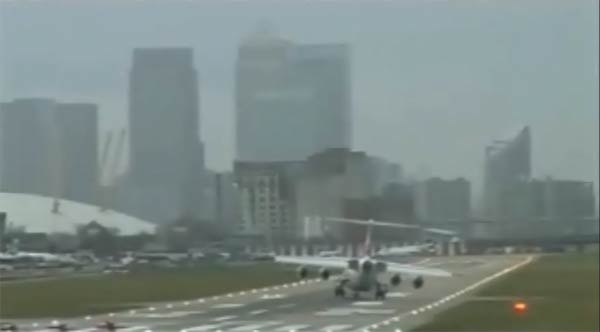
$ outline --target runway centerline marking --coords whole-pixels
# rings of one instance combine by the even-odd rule
[[[275,329],[270,332],[285,332],[296,331],[310,327],[310,325],[302,324],[297,324],[295,325],[286,325]]]
[[[277,299],[282,299],[288,296],[284,295],[285,294],[265,294],[260,297],[260,299],[264,300]]]
[[[211,321],[219,322],[229,320],[236,318],[238,317],[234,315],[229,315],[227,316],[223,316],[215,318]]]
[[[357,302],[353,302],[352,305],[359,306],[376,306],[383,305],[383,302],[379,301],[355,301]]]
[[[280,321],[265,321],[258,323],[241,326],[228,330],[228,332],[242,332],[255,331],[255,330],[259,331],[267,327],[272,326],[279,325],[284,322]]]
[[[258,309],[260,310],[255,310],[250,312],[249,314],[252,315],[258,315],[268,312],[268,310],[266,309]]]
[[[212,306],[212,308],[217,309],[224,309],[233,308],[237,308],[245,306],[245,304],[237,303],[221,303],[223,304],[219,304]]]
[[[353,325],[344,324],[340,324],[338,325],[332,325],[326,326],[319,330],[321,332],[337,332],[345,330],[347,330],[353,327]]]

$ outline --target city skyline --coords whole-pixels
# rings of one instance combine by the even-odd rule
[[[236,86],[235,90],[236,116],[236,161],[299,161],[330,148],[351,148],[351,88],[350,83],[351,71],[350,48],[344,44],[301,44],[278,36],[276,32],[259,26],[258,30],[251,33],[240,45],[236,62]]]
[[[528,2],[527,6],[496,3],[474,3],[452,6],[442,3],[423,4],[408,1],[401,4],[378,4],[363,10],[356,4],[342,8],[332,4],[321,7],[322,15],[308,8],[274,6],[265,12],[266,6],[223,5],[207,2],[205,8],[183,3],[145,7],[140,11],[133,5],[123,6],[106,31],[82,22],[94,11],[84,6],[72,6],[66,11],[38,4],[2,3],[2,44],[7,46],[2,56],[2,101],[17,97],[46,96],[63,100],[88,100],[100,105],[102,135],[109,128],[126,127],[126,59],[134,47],[173,44],[193,47],[197,54],[195,59],[200,75],[203,117],[201,133],[207,147],[207,164],[214,169],[230,169],[234,151],[233,78],[235,50],[243,38],[262,17],[273,18],[282,35],[302,43],[325,42],[348,42],[356,55],[353,83],[355,149],[369,152],[403,164],[413,174],[423,166],[429,167],[422,173],[450,178],[464,176],[478,184],[473,191],[478,192],[481,183],[484,146],[507,128],[520,123],[531,124],[533,135],[533,171],[536,176],[551,175],[560,178],[592,179],[598,188],[597,46],[587,40],[597,41],[597,29],[589,29],[597,22],[596,5],[583,2],[567,5],[562,2]],[[143,22],[156,19],[164,26],[160,32],[141,24],[141,29],[123,29],[120,34],[110,33],[122,28],[134,12]],[[240,19],[218,38],[208,38],[222,24],[217,21],[225,12],[240,14]],[[424,15],[445,16],[434,26],[421,26],[417,19]],[[41,38],[52,40],[59,48],[41,58],[39,49],[45,45]],[[38,17],[29,32],[19,29],[23,15]],[[195,26],[191,18],[203,17],[202,8],[217,17]],[[340,21],[324,30],[327,13],[338,13]],[[358,29],[350,24],[359,11],[368,23]],[[91,8],[109,10],[120,4],[109,1]],[[557,24],[571,27],[568,35],[549,28]],[[84,27],[69,33],[66,39],[57,38],[74,24]],[[502,25],[503,14],[512,17],[512,26]],[[303,21],[308,17],[314,18],[312,27],[305,27]],[[380,37],[370,40],[364,38],[374,33]],[[438,134],[431,138],[423,134],[429,131]],[[398,26],[389,25],[399,17]],[[450,42],[460,47],[448,49]],[[74,50],[69,44],[83,45]],[[435,56],[445,50],[444,57]],[[573,32],[580,38],[570,38]]]

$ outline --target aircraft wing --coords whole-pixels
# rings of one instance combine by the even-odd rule
[[[305,256],[275,256],[275,262],[282,263],[302,265],[319,267],[336,268],[344,269],[348,267],[348,262],[349,258],[345,257],[327,257]]]
[[[422,267],[414,265],[396,263],[384,261],[379,261],[386,264],[388,272],[397,273],[403,273],[415,275],[419,275],[439,277],[450,277],[453,275],[448,271],[438,269]]]
[[[384,222],[380,221],[368,220],[350,219],[342,218],[336,218],[328,217],[322,219],[325,221],[336,222],[356,224],[360,225],[371,226],[382,226],[398,228],[404,228],[404,229],[408,228],[417,229],[421,227],[418,225],[399,223]]]
[[[377,252],[378,255],[390,255],[407,254],[416,253],[422,251],[422,250],[427,248],[426,244],[420,246],[414,246],[394,247],[386,248],[382,249]]]
[[[409,224],[393,222],[378,221],[372,220],[361,220],[357,219],[337,218],[327,217],[322,219],[324,221],[346,223],[348,223],[369,226],[380,226],[397,228],[410,229],[421,229],[426,232],[437,234],[446,235],[458,235],[455,231],[437,228],[423,228],[419,225],[415,224]]]

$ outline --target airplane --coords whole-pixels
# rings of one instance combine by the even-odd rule
[[[298,269],[299,278],[305,279],[308,275],[308,266],[320,268],[319,275],[324,280],[328,280],[331,274],[330,269],[342,269],[343,271],[334,290],[334,296],[339,297],[345,297],[346,292],[352,292],[353,298],[358,299],[361,293],[367,293],[374,292],[375,300],[385,299],[388,289],[388,285],[378,280],[378,276],[386,272],[394,273],[390,279],[389,284],[397,287],[402,281],[401,274],[413,275],[417,276],[413,280],[413,288],[418,289],[424,286],[423,275],[442,277],[448,277],[453,276],[450,272],[438,269],[421,267],[414,265],[402,264],[375,259],[369,255],[372,251],[371,244],[372,230],[373,226],[399,227],[395,224],[375,221],[368,221],[342,220],[346,222],[366,225],[367,229],[360,257],[349,258],[338,256],[321,257],[317,256],[274,256],[275,262],[286,264],[301,265]],[[327,220],[340,222],[339,220]]]
[[[46,267],[55,266],[59,267],[72,266],[77,266],[82,265],[75,259],[68,256],[48,253],[28,252],[16,252],[12,253],[0,253],[0,263],[8,265],[34,265],[40,267]]]

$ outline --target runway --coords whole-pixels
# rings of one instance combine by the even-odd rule
[[[148,308],[61,321],[66,323],[77,331],[97,331],[94,326],[107,319],[125,327],[119,331],[238,332],[306,332],[319,331],[326,332],[379,331],[406,331],[430,318],[432,314],[449,306],[458,303],[473,289],[528,262],[530,258],[525,256],[468,256],[438,257],[422,260],[419,264],[448,270],[456,274],[449,278],[425,278],[425,286],[419,290],[413,289],[410,279],[405,279],[399,287],[391,288],[385,301],[374,301],[372,297],[357,300],[333,297],[334,281],[323,281],[312,279],[289,284],[258,289],[212,297],[179,302],[154,304]],[[32,331],[48,331],[41,327],[52,323],[50,319],[16,322]]]

